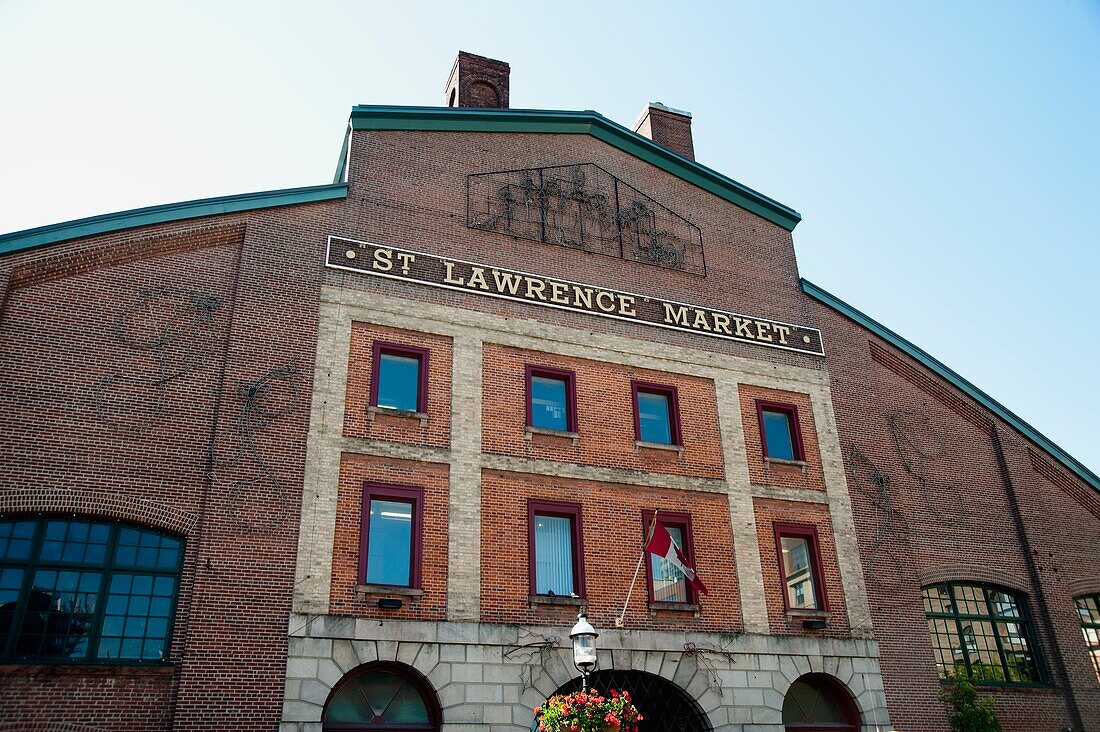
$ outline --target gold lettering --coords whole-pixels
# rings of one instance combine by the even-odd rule
[[[595,299],[597,308],[608,313],[614,312],[616,308],[614,295],[610,292],[601,290],[596,295]],[[607,301],[605,305],[605,297]]]
[[[723,332],[727,335],[732,335],[729,327],[730,323],[730,317],[721,313],[713,313],[714,326],[714,330],[718,332]]]
[[[711,331],[712,329],[710,324],[707,319],[705,311],[699,310],[695,310],[695,316],[693,324],[693,328],[701,328],[707,331]]]
[[[522,277],[511,273],[503,273],[493,268],[492,272],[497,291],[501,293],[506,293],[516,295],[522,282]]]
[[[674,306],[668,303],[663,303],[664,307],[664,321],[667,323],[673,323],[682,325],[686,327],[691,327],[688,321],[687,306]]]
[[[771,342],[773,341],[773,337],[766,332],[770,329],[770,324],[761,321],[757,321],[756,324],[757,338],[762,341]]]
[[[415,260],[415,255],[410,253],[402,252],[396,252],[395,254],[401,262],[401,269],[403,274],[407,276],[409,273],[410,264]]]
[[[623,295],[618,295],[619,303],[619,314],[624,316],[637,317],[637,313],[634,308],[635,306],[635,296]]]
[[[546,282],[528,277],[526,280],[526,297],[529,299],[537,298],[544,301],[546,300],[545,293]],[[537,289],[537,295],[534,293]]]
[[[477,287],[483,290],[489,290],[489,287],[486,281],[484,269],[481,267],[473,266],[471,269],[471,273],[466,285],[472,288]]]
[[[790,333],[791,329],[790,327],[774,324],[770,327],[778,334],[780,344],[785,345],[787,344],[786,336]]]
[[[733,318],[736,331],[735,335],[738,337],[744,337],[752,339],[755,339],[755,336],[749,327],[753,324],[751,320],[744,320],[737,317]]]
[[[445,274],[444,283],[456,285],[464,285],[464,278],[455,278],[453,273],[455,264],[451,261],[443,260],[445,268]]]
[[[583,288],[574,284],[573,288],[574,292],[574,302],[576,306],[582,306],[590,309],[593,307],[592,302],[593,292],[591,288]]]
[[[393,266],[392,261],[393,252],[389,249],[376,249],[374,252],[373,268],[382,271],[391,271]]]
[[[556,303],[568,305],[570,301],[566,295],[568,289],[568,285],[558,282],[550,282],[551,293],[550,298],[551,301]]]

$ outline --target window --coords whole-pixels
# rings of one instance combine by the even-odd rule
[[[805,459],[796,406],[761,400],[757,400],[756,404],[764,457],[778,460],[801,461]]]
[[[438,730],[442,722],[442,715],[439,703],[431,684],[415,669],[400,663],[375,661],[368,663],[352,671],[338,682],[325,704],[322,729],[326,732],[340,730]]]
[[[422,489],[370,483],[366,483],[363,492],[360,556],[360,579],[363,584],[416,588],[420,586],[421,522],[423,495]]]
[[[924,588],[923,594],[927,620],[939,674],[942,679],[966,678],[978,683],[1037,683],[1041,681],[1036,660],[1031,648],[1029,626],[1023,597],[1003,589],[977,584],[941,584]]]
[[[531,500],[529,504],[529,547],[531,574],[531,595],[580,597],[584,595],[583,568],[582,564],[583,550],[580,526],[580,506],[575,504],[557,503]]]
[[[1100,594],[1076,598],[1075,602],[1081,621],[1083,633],[1087,649],[1099,681],[1100,679]]]
[[[157,532],[101,520],[54,517],[19,517],[0,520],[0,657],[6,662],[161,662],[168,658],[183,550],[182,541]]]
[[[572,371],[527,365],[526,369],[528,426],[539,429],[573,432],[577,431],[576,410],[575,376]]]
[[[635,431],[636,439],[642,442],[673,445],[682,445],[681,438],[677,392],[675,388],[640,382],[632,382],[635,412]]]
[[[428,350],[385,343],[375,341],[373,351],[373,367],[371,385],[371,405],[381,409],[427,413],[427,395]]]
[[[692,604],[697,602],[696,594],[681,571],[674,565],[664,558],[647,553],[649,558],[648,573],[650,602],[659,602]],[[660,522],[666,528],[673,540],[680,548],[692,568],[696,566],[692,536],[690,515],[685,513],[663,512],[659,513]],[[648,537],[649,529],[653,522],[653,511],[643,511],[643,540]]]
[[[815,526],[777,523],[775,527],[777,551],[779,559],[780,576],[783,584],[784,605],[787,610],[827,610],[826,598],[822,575],[818,537]]]
[[[848,690],[836,678],[820,673],[811,673],[798,678],[790,687],[784,699],[782,710],[782,718],[786,732],[798,730],[826,730],[830,732],[855,731],[860,728],[861,719],[857,707]]]

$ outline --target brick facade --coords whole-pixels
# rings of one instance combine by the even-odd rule
[[[464,129],[354,129],[350,138],[346,199],[156,223],[17,251],[0,256],[0,444],[6,457],[0,496],[2,516],[59,514],[98,517],[164,530],[186,542],[170,653],[163,663],[143,666],[0,664],[0,728],[147,729],[319,730],[328,695],[346,674],[377,659],[405,664],[426,676],[440,703],[446,730],[527,729],[533,706],[575,676],[568,659],[568,629],[581,606],[598,626],[603,668],[649,673],[685,690],[714,729],[778,732],[789,686],[807,673],[829,674],[851,694],[865,729],[947,729],[921,588],[939,582],[981,582],[1010,589],[1026,600],[1043,684],[985,687],[1008,730],[1099,728],[1100,684],[1086,654],[1072,599],[1099,590],[1100,501],[1092,487],[1019,431],[917,359],[800,290],[790,230],[592,134]],[[706,276],[467,227],[466,181],[469,174],[592,162],[699,227],[706,252]],[[329,234],[822,329],[825,357],[325,268]],[[362,490],[373,483],[424,491],[419,587],[400,592],[361,587]],[[642,511],[689,513],[698,571],[710,590],[693,608],[650,606],[644,570],[616,629],[644,537]],[[530,596],[528,500],[579,505],[585,596],[551,603]],[[815,528],[828,613],[822,629],[785,610],[775,539],[776,522]],[[426,350],[429,362],[425,413],[396,415],[370,409],[373,348],[378,341]],[[577,435],[544,434],[527,430],[525,364],[571,370],[576,378]],[[682,451],[635,444],[632,380],[677,388]],[[765,461],[755,403],[759,399],[795,406],[805,464]]]

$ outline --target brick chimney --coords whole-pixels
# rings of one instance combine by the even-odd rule
[[[460,51],[455,62],[446,86],[445,97],[446,106],[451,107],[509,108],[509,84],[510,66],[504,62]]]
[[[691,160],[695,160],[691,130],[691,113],[670,108],[659,102],[652,102],[641,114],[634,126],[634,131],[660,145]]]

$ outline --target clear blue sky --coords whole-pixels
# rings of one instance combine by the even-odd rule
[[[1094,219],[1100,211],[1100,2],[745,3],[445,2],[56,2],[52,0],[0,0],[0,233],[123,209],[180,200],[329,182],[349,109],[355,103],[442,105],[444,82],[459,48],[511,62],[513,107],[594,110],[629,126],[645,103],[656,100],[693,112],[696,155],[704,163],[797,209],[805,218],[794,235],[802,275],[899,332],[964,375],[1092,468],[1100,472],[1100,390],[1097,386],[1100,248]]]

